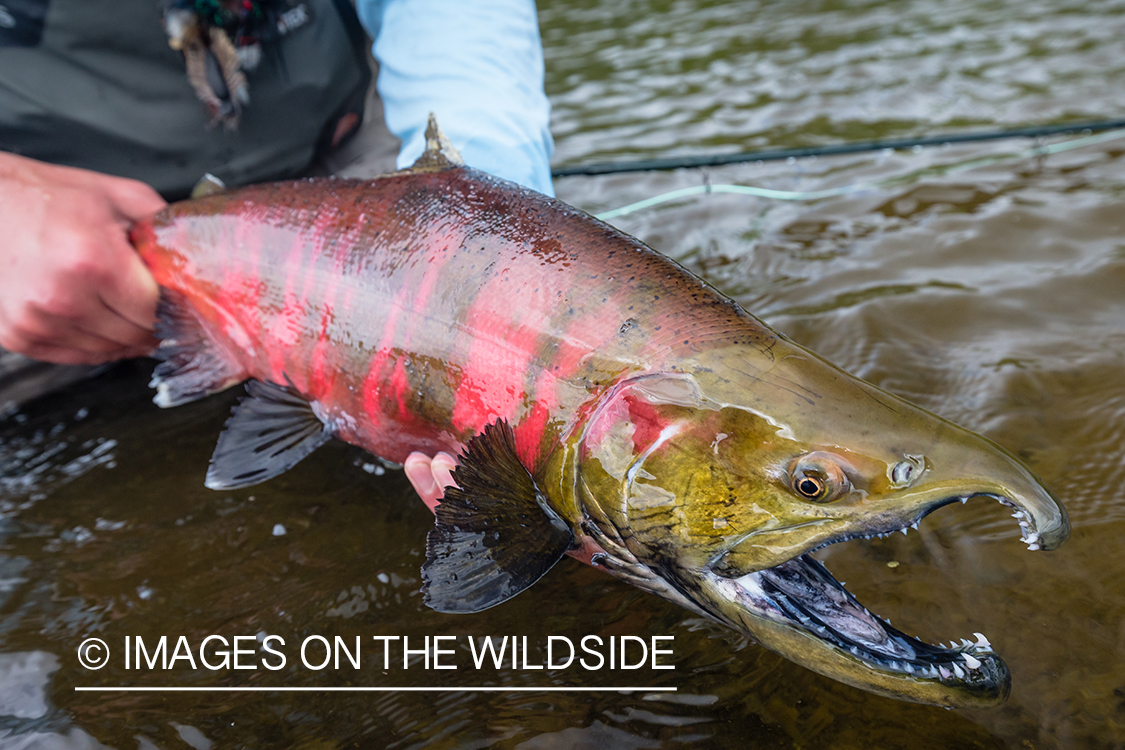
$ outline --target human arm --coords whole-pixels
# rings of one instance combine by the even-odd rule
[[[553,147],[549,129],[550,106],[543,89],[543,55],[534,0],[477,0],[470,3],[447,0],[359,0],[356,9],[374,41],[373,51],[380,65],[377,87],[383,102],[388,128],[403,141],[397,164],[406,168],[424,151],[424,128],[430,111],[435,113],[445,134],[461,153],[466,164],[553,196],[549,162]]]
[[[136,181],[79,169],[54,165],[0,151],[0,275],[0,346],[36,359],[65,364],[92,364],[149,353],[155,344],[152,332],[158,287],[128,241],[127,232],[132,223],[161,209],[166,203],[151,187]]]

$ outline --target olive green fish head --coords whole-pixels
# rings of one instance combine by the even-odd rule
[[[978,496],[991,497],[1011,507],[1030,549],[1054,549],[1070,531],[1064,509],[1028,468],[993,443],[845,373],[816,356],[782,339],[766,350],[740,345],[709,352],[679,372],[650,374],[624,381],[606,394],[585,427],[578,449],[577,487],[589,535],[607,551],[598,561],[621,577],[743,631],[767,647],[804,666],[849,684],[900,699],[950,706],[985,706],[1005,700],[1011,682],[1007,668],[982,635],[949,648],[926,644],[902,633],[869,612],[810,553],[829,544],[905,531],[937,508]]]

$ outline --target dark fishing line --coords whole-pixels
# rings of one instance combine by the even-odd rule
[[[596,219],[608,220],[635,212],[659,204],[705,194],[722,193],[738,194],[771,200],[790,201],[811,201],[881,189],[913,179],[920,175],[936,173],[950,174],[975,168],[987,164],[1036,157],[1040,158],[1102,142],[1125,138],[1125,128],[1083,136],[1050,145],[1044,144],[1017,152],[984,156],[948,165],[934,165],[902,175],[893,175],[879,180],[862,182],[836,187],[810,191],[781,190],[762,187],[732,184],[712,184],[705,178],[705,184],[667,192],[611,210],[595,214]]]
[[[915,138],[861,141],[824,146],[787,149],[770,149],[737,153],[674,157],[632,161],[606,162],[552,168],[552,177],[585,176],[707,167],[759,161],[772,161],[815,156],[825,156],[867,152],[888,149],[898,150],[919,147],[1019,138],[1038,138],[1060,134],[1085,131],[1092,133],[1125,128],[1125,120],[1118,119],[1002,130],[936,135]]]

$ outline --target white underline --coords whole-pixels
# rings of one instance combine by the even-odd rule
[[[630,686],[608,687],[507,687],[485,686],[447,687],[297,687],[230,686],[204,687],[160,686],[150,687],[119,686],[99,687],[77,687],[73,688],[77,692],[615,692],[619,691],[642,692],[675,692],[679,689],[675,687],[642,687]]]

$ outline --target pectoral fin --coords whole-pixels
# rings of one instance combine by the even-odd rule
[[[245,487],[265,481],[285,472],[331,438],[332,433],[316,414],[307,399],[284,387],[253,380],[247,382],[248,395],[235,407],[220,436],[211,460],[205,483],[208,488],[218,490]]]
[[[453,475],[457,486],[448,488],[436,512],[435,528],[427,536],[427,560],[422,569],[425,603],[436,611],[451,613],[472,613],[492,607],[518,594],[543,576],[565,553],[572,543],[573,535],[566,523],[555,513],[516,454],[512,428],[502,420],[485,428],[484,432],[470,440]]]

